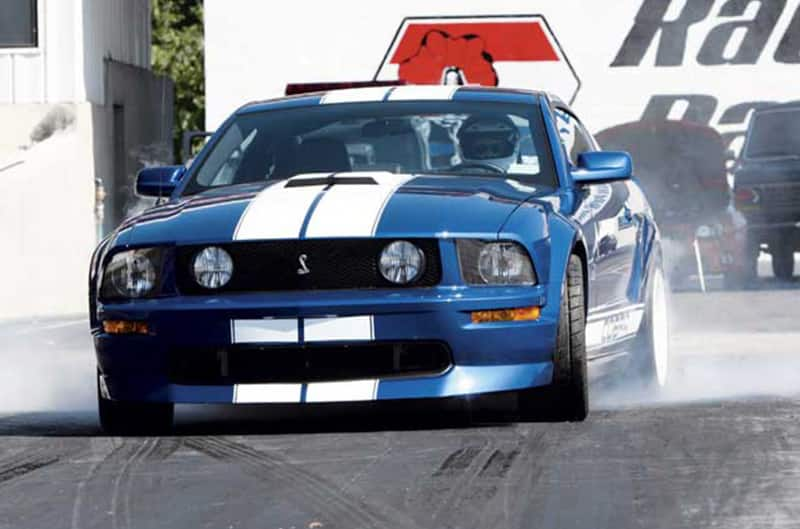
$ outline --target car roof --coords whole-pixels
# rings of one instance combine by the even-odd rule
[[[301,94],[247,103],[237,110],[237,115],[268,110],[316,106],[323,103],[327,104],[411,100],[423,101],[452,100],[458,95],[459,100],[497,102],[530,102],[545,94],[538,91],[530,90],[478,86],[412,85],[399,85],[401,86],[349,88]]]
[[[800,110],[800,100],[793,101],[771,105],[762,107],[755,110],[755,114],[765,113],[774,111],[793,110]]]

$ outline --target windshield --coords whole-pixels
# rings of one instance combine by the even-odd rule
[[[800,157],[800,107],[791,109],[769,110],[755,115],[747,143],[745,157],[750,158],[781,157]]]
[[[436,101],[432,102],[393,102],[340,104],[247,113],[236,116],[194,173],[184,192],[190,194],[217,187],[289,178],[297,174],[366,171],[474,175],[516,179],[527,184],[555,186],[557,182],[538,106],[501,103]]]

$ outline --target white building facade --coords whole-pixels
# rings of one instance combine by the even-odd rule
[[[339,0],[335,2],[264,2],[260,0],[205,0],[207,127],[213,131],[234,108],[248,101],[281,95],[287,83],[388,79],[398,75],[397,59],[408,58],[412,51],[401,40],[414,37],[414,26],[444,30],[452,40],[469,33],[478,34],[493,57],[500,85],[553,91],[572,104],[594,132],[617,124],[652,117],[694,120],[719,129],[734,150],[739,148],[751,109],[758,105],[800,98],[796,80],[800,71],[800,2],[796,0],[500,0],[464,0],[457,2],[414,0],[375,3],[362,0]],[[545,36],[533,32],[515,42],[517,52],[493,45],[493,39],[501,33],[488,26],[503,21],[519,26],[505,32],[506,38],[524,34],[516,29],[539,20]],[[565,82],[567,62],[576,76],[577,84]]]
[[[150,70],[151,24],[150,0],[4,0],[0,12],[0,240],[3,246],[0,262],[0,277],[9,278],[0,289],[0,318],[83,312],[86,308],[88,260],[100,236],[116,225],[131,207],[132,183],[136,170],[146,163],[171,161],[173,85],[168,79],[153,75]]]

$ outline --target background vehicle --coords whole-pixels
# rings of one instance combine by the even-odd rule
[[[744,221],[732,206],[725,164],[725,145],[719,133],[709,127],[682,121],[649,120],[624,124],[607,129],[598,134],[597,138],[603,148],[624,150],[630,152],[634,160],[636,176],[646,192],[662,233],[665,255],[665,268],[673,288],[687,287],[715,276],[723,278],[727,285],[739,286],[746,280],[745,239]]]
[[[736,207],[748,220],[748,237],[747,258],[751,274],[755,275],[756,262],[760,249],[771,253],[774,276],[783,280],[791,279],[794,271],[794,252],[800,251],[800,101],[758,109],[751,118],[743,151],[734,170],[734,186]]]
[[[632,179],[628,154],[602,151],[567,105],[542,93],[490,88],[434,86],[378,86],[284,98],[242,106],[210,141],[192,165],[144,170],[136,183],[139,194],[171,197],[167,203],[124,222],[98,249],[91,272],[91,319],[98,361],[98,394],[101,423],[109,430],[170,425],[175,402],[258,403],[370,401],[464,396],[515,391],[524,417],[541,403],[541,388],[552,394],[551,409],[561,419],[582,420],[588,412],[588,363],[599,370],[627,367],[647,386],[664,386],[668,367],[667,312],[658,232],[642,191]],[[430,148],[431,136],[438,144],[450,137],[454,154],[449,163]],[[435,127],[449,127],[450,134],[430,134]]]

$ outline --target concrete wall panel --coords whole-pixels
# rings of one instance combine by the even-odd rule
[[[12,102],[13,92],[13,83],[12,56],[9,54],[0,54],[0,104]]]
[[[172,140],[174,85],[168,78],[153,75],[150,71],[113,61],[107,61],[107,90],[106,105],[97,108],[94,121],[95,161],[95,172],[103,182],[107,193],[104,208],[104,230],[111,230],[124,218],[151,203],[143,203],[134,193],[134,181],[137,173],[143,166],[170,163],[173,159]],[[115,148],[114,137],[120,131],[125,146],[120,150]],[[122,120],[116,127],[115,120]]]
[[[84,80],[87,100],[99,104],[105,104],[104,81],[104,60],[110,59],[142,68],[150,68],[150,0],[83,0],[82,20]]]
[[[44,101],[44,87],[43,62],[43,58],[41,54],[18,54],[13,56],[12,60],[14,73],[13,74],[13,85],[14,103],[36,103]]]

